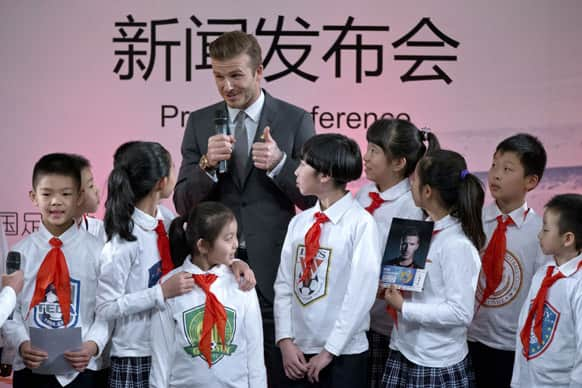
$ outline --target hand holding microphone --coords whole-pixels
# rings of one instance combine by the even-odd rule
[[[23,273],[20,269],[21,259],[20,253],[12,251],[8,253],[6,261],[6,275],[2,275],[2,287],[10,287],[14,290],[16,294],[20,293],[23,287]]]
[[[218,110],[215,112],[214,125],[217,133],[208,139],[208,144],[206,157],[208,162],[208,166],[213,169],[218,169],[219,174],[228,171],[228,161],[231,157],[233,148],[234,138],[231,134],[228,122],[228,118],[226,112],[223,110]]]

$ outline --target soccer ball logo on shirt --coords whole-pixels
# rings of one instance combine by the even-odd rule
[[[323,297],[327,294],[327,282],[328,278],[329,262],[331,255],[331,250],[324,248],[319,249],[314,259],[314,264],[315,268],[308,269],[304,269],[305,245],[298,245],[296,253],[294,275],[294,291],[297,298],[302,305],[307,305]],[[300,281],[304,270],[311,270],[312,276],[306,281]]]

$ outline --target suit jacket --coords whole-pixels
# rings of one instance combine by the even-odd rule
[[[262,295],[272,302],[274,298],[273,286],[280,261],[280,255],[288,224],[295,213],[295,206],[304,209],[314,205],[315,197],[303,197],[297,188],[294,172],[299,163],[301,147],[306,140],[315,134],[313,120],[309,113],[300,108],[275,98],[264,92],[265,98],[254,141],[259,141],[265,127],[270,126],[272,136],[287,157],[282,169],[273,179],[267,176],[267,171],[255,168],[250,158],[247,163],[246,176],[241,185],[229,172],[218,176],[218,182],[214,182],[198,165],[200,157],[207,152],[208,138],[215,134],[214,118],[216,109],[226,110],[225,101],[192,112],[189,116],[181,148],[183,158],[173,198],[176,209],[179,214],[186,214],[201,201],[219,201],[234,210],[240,230],[244,231],[249,263],[257,278],[257,286]]]

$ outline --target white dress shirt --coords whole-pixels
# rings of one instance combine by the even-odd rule
[[[468,340],[480,342],[492,348],[509,351],[514,350],[518,316],[527,295],[533,275],[539,267],[550,261],[549,257],[545,256],[541,250],[537,236],[542,226],[542,219],[525,203],[509,214],[515,224],[507,227],[506,234],[506,253],[504,259],[503,277],[501,282],[495,291],[476,312],[475,316],[468,333]],[[502,215],[505,220],[505,216],[494,202],[483,208],[483,225],[487,238],[487,245],[497,227],[497,216]],[[476,294],[477,302],[481,299],[486,282],[483,271],[480,276]]]
[[[321,211],[319,202],[313,207],[295,216],[290,222],[281,255],[281,261],[274,287],[275,291],[274,311],[276,343],[285,338],[291,338],[304,354],[317,354],[324,348],[333,355],[362,353],[368,349],[368,345],[365,332],[369,327],[369,312],[374,301],[378,283],[381,259],[379,248],[377,226],[371,215],[360,206],[350,193],[346,195],[324,211],[330,221],[321,225],[320,248],[314,259],[319,265],[311,281],[306,284],[300,283],[301,263],[305,250],[304,243],[305,235],[314,222],[314,213]]]
[[[381,198],[385,201],[379,208],[374,211],[373,217],[377,224],[379,233],[380,253],[384,252],[386,245],[392,221],[395,217],[408,219],[419,220],[423,219],[423,210],[415,206],[412,196],[410,183],[407,178],[401,181],[397,184],[379,194]],[[386,311],[387,303],[382,299],[376,299],[370,313],[371,315],[370,327],[374,332],[379,333],[385,336],[390,336],[393,325],[392,319]],[[375,183],[371,182],[360,189],[356,196],[357,200],[364,209],[369,206],[372,201],[369,195],[370,191],[378,193],[378,189]]]
[[[227,313],[226,332],[226,341],[230,354],[221,353],[215,354],[211,369],[200,354],[197,345],[202,328],[203,314],[206,296],[203,290],[197,286],[189,293],[167,300],[165,309],[157,311],[152,318],[151,332],[152,344],[152,367],[150,377],[150,385],[155,388],[170,387],[181,388],[193,387],[216,388],[224,387],[241,388],[267,388],[263,351],[263,339],[261,314],[255,289],[248,292],[241,291],[230,269],[224,265],[216,266],[205,272],[191,262],[189,256],[182,266],[169,273],[161,282],[176,273],[184,271],[194,274],[202,274],[209,273],[217,275],[217,279],[210,285],[210,290],[224,306]]]
[[[105,244],[102,255],[103,267],[97,292],[97,314],[103,319],[115,322],[115,329],[112,337],[111,356],[124,357],[143,357],[151,355],[150,336],[150,324],[151,316],[156,308],[164,307],[164,298],[159,281],[161,277],[161,262],[157,244],[157,235],[155,231],[158,219],[147,214],[135,207],[132,217],[134,224],[132,234],[137,237],[137,241],[126,241],[117,235]]]
[[[560,271],[565,277],[555,282],[549,289],[544,307],[544,317],[542,323],[542,344],[538,343],[532,327],[529,360],[523,355],[523,346],[519,335],[523,327],[529,311],[530,306],[539,290],[548,266],[557,264],[552,262],[545,265],[538,270],[533,278],[527,298],[519,316],[514,368],[511,387],[564,387],[577,388],[582,387],[582,270],[579,266],[582,261],[582,254],[575,258],[553,269],[553,275]]]
[[[67,327],[82,327],[82,342],[93,341],[97,344],[99,352],[102,352],[109,338],[109,324],[105,321],[99,320],[95,313],[95,305],[97,282],[100,272],[100,255],[103,244],[84,230],[73,225],[58,237],[62,242],[62,250],[67,264],[71,282],[71,310],[70,321]],[[35,290],[37,273],[48,252],[53,248],[48,241],[54,236],[41,224],[38,231],[33,233],[15,245],[12,250],[21,253],[21,269],[24,273],[24,288],[18,297],[13,319],[6,322],[3,328],[6,341],[17,350],[23,342],[30,340],[29,327],[55,329],[64,327],[57,296],[48,289],[44,300],[29,311],[29,307]],[[79,374],[75,371],[64,375],[56,375],[57,380],[63,386],[71,382]],[[89,361],[88,369],[95,370],[101,369],[102,361],[99,353]],[[13,363],[14,370],[22,370],[25,366],[18,352]]]
[[[427,274],[422,292],[411,292],[405,295],[402,312],[398,314],[398,327],[393,328],[390,347],[401,352],[409,360],[417,365],[440,368],[451,366],[463,360],[468,353],[467,338],[467,329],[473,317],[476,288],[481,262],[477,249],[463,232],[460,222],[455,218],[449,215],[435,222],[434,229],[436,233],[433,238],[427,256],[426,266]]]

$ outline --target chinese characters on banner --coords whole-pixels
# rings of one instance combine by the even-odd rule
[[[401,82],[441,80],[449,85],[453,80],[443,67],[448,62],[457,61],[458,57],[454,54],[460,43],[440,30],[429,17],[424,17],[405,34],[395,39],[388,25],[375,25],[357,24],[354,17],[349,16],[343,24],[321,26],[321,31],[314,29],[308,20],[297,16],[291,23],[280,14],[275,21],[260,18],[253,34],[259,37],[271,37],[271,42],[264,57],[265,81],[270,82],[292,75],[314,83],[320,77],[305,65],[306,59],[313,54],[332,66],[335,78],[345,77],[347,66],[353,66],[356,83],[361,83],[364,77],[379,77],[383,75],[385,47],[392,49],[394,61],[406,64],[407,69],[400,77]],[[146,21],[138,21],[130,13],[125,20],[113,23],[118,33],[113,39],[116,61],[113,71],[121,80],[130,80],[139,75],[147,81],[156,66],[162,66],[165,81],[170,82],[175,76],[174,67],[177,50],[184,50],[184,81],[192,81],[192,71],[210,69],[208,49],[209,43],[224,32],[237,29],[248,32],[247,19],[207,19],[205,23],[193,14],[185,23],[186,27],[182,39],[169,40],[160,38],[165,28],[180,26],[181,21],[177,18]],[[324,39],[329,42],[329,48],[323,53],[312,52],[313,39]],[[279,71],[268,72],[274,61],[284,68]]]

